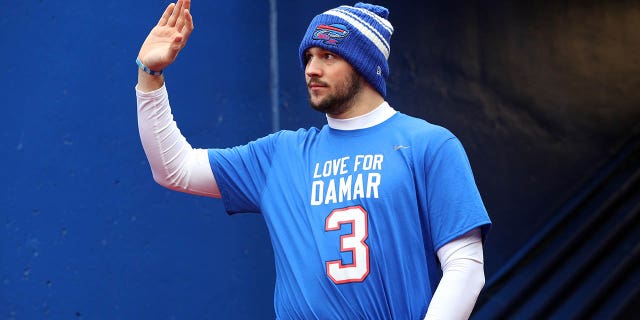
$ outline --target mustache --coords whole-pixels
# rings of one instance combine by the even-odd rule
[[[311,78],[307,83],[307,86],[310,87],[312,85],[328,86],[328,84],[327,83],[315,78]]]

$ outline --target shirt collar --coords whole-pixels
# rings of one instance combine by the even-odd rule
[[[340,130],[354,130],[372,127],[381,123],[392,117],[397,112],[385,101],[373,110],[366,114],[352,118],[346,119],[340,119],[332,118],[328,115],[326,115],[329,127]]]

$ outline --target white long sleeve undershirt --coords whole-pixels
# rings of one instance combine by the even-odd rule
[[[483,248],[480,228],[476,228],[446,244],[436,252],[443,271],[443,275],[429,306],[425,319],[431,320],[468,319],[476,302],[477,298],[485,283],[483,260]]]
[[[167,90],[164,85],[160,88],[150,92],[142,92],[136,88],[139,134],[155,180],[159,184],[170,189],[191,194],[220,198],[221,195],[209,162],[207,149],[193,149],[178,128],[171,112]],[[464,235],[446,244],[436,252],[442,267],[443,275],[429,306],[425,319],[467,319],[473,309],[478,295],[484,284],[483,251],[480,230],[476,228]],[[343,130],[352,130],[374,126],[390,118],[396,111],[385,102],[369,113],[352,119],[335,119],[327,117],[328,124],[333,128]]]
[[[221,197],[219,190],[210,166],[206,149],[193,149],[178,128],[171,112],[166,86],[150,92],[143,92],[136,89],[137,102],[138,127],[142,144],[150,165],[155,181],[161,185],[170,189],[197,195],[219,198]]]

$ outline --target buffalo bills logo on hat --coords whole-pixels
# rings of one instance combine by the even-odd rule
[[[325,44],[332,45],[338,45],[342,39],[346,37],[349,33],[345,25],[340,24],[333,24],[329,25],[319,25],[316,29],[313,34],[313,40],[322,40]]]

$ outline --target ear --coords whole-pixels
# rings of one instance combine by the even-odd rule
[[[360,73],[356,72],[356,73],[358,76],[358,80],[361,86],[362,87],[367,86],[373,88],[369,83]]]
[[[373,87],[361,74],[357,73],[358,75],[358,80],[360,84],[361,88],[366,88],[367,91],[375,91],[375,89]]]

